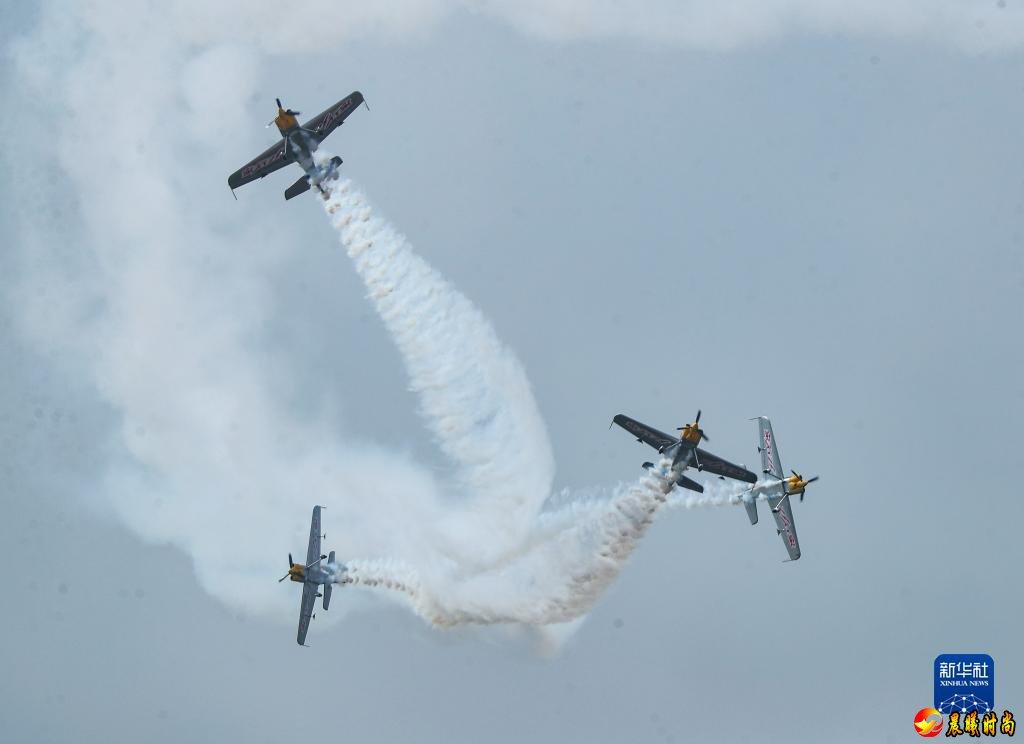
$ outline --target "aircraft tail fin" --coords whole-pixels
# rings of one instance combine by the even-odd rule
[[[302,176],[284,192],[285,200],[289,200],[309,190],[310,186],[309,178],[306,176]]]
[[[332,592],[332,584],[326,583],[323,590],[323,609],[328,611]],[[335,560],[335,551],[330,551],[328,558],[328,565],[334,564]]]
[[[330,160],[323,171],[323,181],[335,180],[338,176],[339,169],[343,162],[342,158],[338,156],[334,156]]]
[[[758,522],[758,516],[756,500],[752,498],[748,500],[745,498],[743,502],[751,525],[756,525]]]

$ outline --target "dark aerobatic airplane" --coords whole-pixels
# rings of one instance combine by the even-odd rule
[[[667,434],[621,414],[615,415],[613,422],[635,436],[638,442],[646,443],[663,455],[672,458],[672,475],[678,485],[697,492],[703,492],[704,486],[682,474],[689,467],[694,467],[699,470],[753,484],[758,480],[754,473],[705,451],[698,446],[702,440],[709,440],[699,425],[701,413],[698,409],[695,421],[677,429],[680,433],[678,437]],[[642,464],[645,469],[653,468],[653,463],[647,462]]]
[[[289,552],[289,568],[287,573],[280,579],[279,583],[286,579],[303,584],[297,639],[298,645],[304,645],[310,621],[315,617],[313,612],[316,598],[323,597],[323,610],[328,611],[333,583],[347,584],[344,565],[335,562],[335,551],[331,551],[329,555],[320,554],[322,537],[327,537],[321,534],[321,506],[317,505],[313,508],[307,554],[305,564],[295,564]],[[327,559],[327,568],[324,568],[321,562]],[[319,589],[322,584],[323,588],[322,594]]]
[[[302,112],[283,108],[280,99],[276,99],[278,110],[277,116],[271,123],[278,127],[283,141],[274,145],[229,176],[228,184],[232,191],[240,186],[262,178],[290,163],[298,163],[306,173],[284,192],[286,201],[307,191],[315,185],[322,194],[326,193],[320,183],[336,176],[343,159],[336,156],[325,164],[319,165],[315,162],[314,153],[322,141],[341,124],[359,105],[364,103],[364,97],[359,91],[355,91],[322,113],[300,126],[296,117]]]

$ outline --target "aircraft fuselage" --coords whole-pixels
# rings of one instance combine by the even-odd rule
[[[793,495],[801,493],[808,486],[808,481],[792,476],[786,478],[780,479],[769,473],[765,473],[765,479],[760,480],[751,487],[750,493],[755,496],[761,495],[766,496],[783,496],[788,494]]]
[[[312,185],[317,185],[335,170],[330,166],[321,167],[315,162],[314,153],[318,148],[319,142],[314,134],[296,124],[293,128],[282,132],[287,152],[293,159],[306,173]]]
[[[317,585],[336,583],[344,583],[345,565],[338,563],[329,563],[324,566],[319,563],[309,567],[296,564],[289,569],[289,580],[298,583],[309,583]]]
[[[665,452],[666,455],[672,458],[673,468],[675,472],[681,473],[689,467],[696,467],[695,454],[695,445],[683,439],[670,447]]]

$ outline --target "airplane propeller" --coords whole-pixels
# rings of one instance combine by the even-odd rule
[[[275,100],[278,107],[279,111],[283,110],[285,114],[296,116],[302,115],[300,111],[295,111],[291,109],[284,109],[279,98],[276,98]],[[276,123],[276,117],[272,120],[266,125],[268,129]]]
[[[690,427],[696,427],[700,438],[705,441],[710,441],[709,438],[698,425],[701,417],[701,411],[699,408],[693,423],[685,426],[677,427],[677,431],[681,432]]]
[[[815,476],[805,480],[802,475],[801,475],[794,470],[791,470],[792,475],[800,482],[804,485],[799,491],[800,499],[801,503],[804,498],[806,486],[819,480],[821,476]]]
[[[291,552],[288,554],[289,570],[279,581],[279,584],[290,577],[291,568],[295,565],[294,564]]]

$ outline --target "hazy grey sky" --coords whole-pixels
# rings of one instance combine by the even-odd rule
[[[0,620],[0,729],[10,741],[275,741],[313,736],[376,741],[908,741],[914,712],[931,702],[931,662],[939,652],[990,652],[998,665],[997,707],[1021,708],[1024,649],[1018,635],[1021,503],[1016,487],[1024,398],[1018,325],[1024,282],[1023,7],[993,3],[742,3],[727,13],[707,5],[445,4],[324,5],[311,17],[232,4],[183,4],[167,15],[60,4],[0,11],[11,144],[3,153],[0,348],[0,536],[11,564]],[[381,491],[407,462],[441,482],[450,470],[419,420],[400,360],[316,199],[281,200],[296,171],[229,193],[225,177],[272,141],[273,97],[313,114],[357,87],[369,100],[328,142],[351,176],[426,258],[483,310],[526,367],[555,452],[557,489],[633,480],[650,452],[606,424],[619,411],[668,430],[700,409],[716,453],[753,465],[757,413],[772,416],[784,466],[823,476],[795,512],[804,558],[789,565],[765,508],[757,528],[736,508],[663,512],[620,578],[557,657],[542,658],[525,631],[433,631],[400,605],[353,592],[335,594],[334,623],[314,622],[308,650],[295,647],[296,587],[277,585],[288,549],[299,553],[309,505],[326,502],[329,544],[362,547],[369,538],[335,518],[355,498],[308,464],[333,457],[335,440],[368,449],[369,478]],[[228,468],[195,457],[235,420],[263,426]],[[184,429],[161,408],[192,391],[212,424]],[[220,555],[190,527],[203,514],[228,515]],[[267,580],[254,589],[233,582],[240,566]]]

